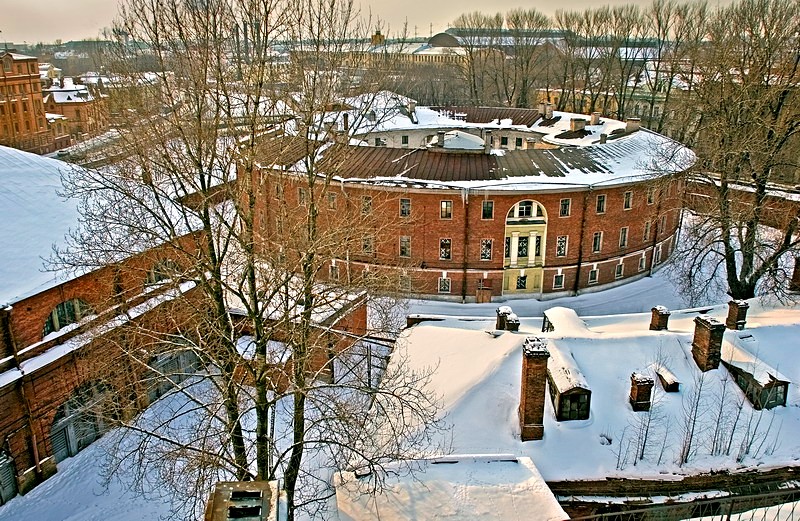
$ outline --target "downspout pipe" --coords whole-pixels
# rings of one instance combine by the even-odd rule
[[[586,210],[589,198],[594,186],[590,185],[584,195],[581,216],[581,220],[578,247],[578,255],[576,273],[573,289],[573,296],[578,296],[579,292],[581,271],[583,259],[583,248],[585,235],[586,217]]]

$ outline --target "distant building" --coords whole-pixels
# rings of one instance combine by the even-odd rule
[[[9,51],[1,51],[0,58],[1,65],[0,70],[0,144],[39,154],[55,151],[54,139],[48,128],[42,94],[39,65],[36,57],[24,55]]]
[[[71,78],[64,78],[60,84],[55,84],[44,91],[44,105],[47,112],[60,114],[66,117],[70,136],[76,141],[80,141],[86,138],[94,136],[106,130],[108,126],[108,118],[104,100],[101,95],[95,93],[88,86],[74,83]]]

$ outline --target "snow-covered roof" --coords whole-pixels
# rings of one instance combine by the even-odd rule
[[[724,368],[701,373],[692,357],[691,346],[698,310],[672,310],[669,331],[649,331],[651,313],[580,318],[588,328],[541,333],[542,318],[521,318],[520,334],[506,332],[495,338],[485,332],[493,330],[495,317],[488,308],[486,318],[442,318],[437,322],[420,323],[404,332],[394,351],[413,369],[435,367],[429,388],[441,397],[445,422],[453,428],[446,435],[451,439],[455,454],[512,454],[517,457],[531,457],[546,481],[570,479],[603,479],[607,477],[639,477],[657,479],[680,479],[685,473],[715,469],[737,469],[744,465],[778,466],[793,463],[800,446],[800,388],[790,384],[786,406],[766,411],[755,411]],[[592,389],[590,422],[557,422],[550,400],[545,399],[544,440],[523,443],[519,438],[519,415],[522,356],[521,342],[531,334],[546,339],[559,350],[568,350]],[[680,429],[673,428],[684,416],[684,400],[696,391],[702,374],[702,403],[710,403],[726,385],[730,407],[744,401],[742,414],[763,415],[760,436],[767,436],[775,450],[747,455],[739,462],[735,451],[729,456],[710,456],[701,447],[689,463],[681,467],[675,464],[680,446]],[[658,387],[653,403],[661,420],[656,423],[652,457],[625,464],[617,456],[621,446],[630,442],[631,425],[641,418],[628,404],[631,374],[659,361],[682,383],[679,392],[662,393]],[[770,307],[751,301],[746,332],[758,340],[758,356],[765,366],[780,367],[782,374],[794,382],[800,381],[800,357],[795,356],[796,345],[786,339],[800,337],[800,308]],[[726,317],[727,305],[719,305],[701,316]],[[712,429],[717,414],[702,414],[702,428]],[[744,426],[733,435],[733,446],[739,446],[746,430]],[[765,434],[772,417],[782,427]],[[660,448],[666,439],[666,447],[658,464]]]
[[[559,521],[568,518],[530,458],[504,455],[461,455],[421,462],[421,470],[412,476],[395,473],[388,473],[385,491],[375,496],[360,493],[358,480],[348,479],[337,487],[337,503],[341,521],[370,521],[374,520],[391,521],[450,519],[456,520],[479,519],[487,521],[520,521],[534,518],[538,521]]]
[[[484,140],[477,136],[468,133],[457,131],[451,131],[444,134],[444,139],[443,148],[454,150],[483,150],[485,145]],[[435,137],[429,145],[434,145],[438,142]]]
[[[751,375],[761,386],[765,386],[776,381],[789,382],[789,378],[759,358],[756,354],[760,350],[759,342],[748,330],[742,331],[726,331],[723,340],[721,348],[721,360]]]
[[[549,346],[550,357],[547,363],[549,375],[560,393],[564,393],[573,389],[579,389],[591,390],[589,384],[580,369],[571,352],[566,347],[559,347],[552,341]]]
[[[577,314],[573,309],[558,306],[550,308],[545,311],[545,315],[553,326],[556,333],[561,336],[570,336],[574,334],[581,334],[590,332],[585,322],[579,318]]]
[[[78,222],[77,202],[64,200],[58,193],[61,189],[61,173],[72,166],[57,160],[43,157],[11,148],[0,146],[0,205],[4,222],[0,229],[0,242],[3,246],[3,253],[0,259],[0,304],[13,302],[64,281],[64,279],[51,272],[44,271],[43,260],[51,255],[53,244],[62,240],[70,228],[74,228]]]

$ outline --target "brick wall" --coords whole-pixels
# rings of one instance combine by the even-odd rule
[[[397,268],[397,277],[404,273],[412,279],[412,292],[438,295],[438,278],[445,276],[451,280],[449,296],[474,298],[479,284],[491,286],[493,295],[503,294],[505,217],[514,204],[530,199],[543,206],[547,219],[542,293],[571,291],[605,285],[645,274],[671,254],[679,217],[678,211],[680,186],[678,181],[665,182],[655,187],[644,182],[590,191],[554,191],[539,193],[481,190],[431,190],[332,183],[324,194],[321,187],[316,197],[319,202],[320,222],[334,237],[342,228],[370,230],[374,235],[374,252],[365,255],[354,241],[349,251],[337,256],[339,262],[346,262],[349,270],[359,272],[368,264],[371,270],[382,267]],[[302,218],[299,190],[308,191],[304,181],[287,174],[277,175],[263,172],[253,177],[257,194],[256,227],[262,240],[267,241],[276,234],[276,221],[281,211],[285,220]],[[481,260],[482,239],[492,239],[492,254],[489,260]],[[567,254],[559,257],[556,250],[558,236],[568,236]],[[367,218],[358,211],[363,197],[371,198],[371,213]],[[400,255],[400,237],[410,237],[410,253],[406,258]],[[491,219],[482,219],[482,204],[492,200],[494,211]],[[441,239],[450,239],[450,259],[440,257]],[[447,219],[440,216],[442,201],[451,202],[452,214]],[[410,200],[410,216],[400,216],[400,199]],[[560,216],[561,199],[570,199],[569,216]],[[602,232],[600,252],[594,252],[594,232]],[[554,287],[554,278],[560,270],[564,277],[563,288]],[[335,193],[336,209],[328,209],[327,192]],[[603,212],[597,211],[597,195],[605,197]],[[626,228],[627,240],[620,246],[621,228]],[[654,262],[655,249],[661,250],[659,263]],[[302,230],[300,222],[287,226]],[[625,208],[626,196],[631,204]],[[280,190],[282,199],[275,197]]]

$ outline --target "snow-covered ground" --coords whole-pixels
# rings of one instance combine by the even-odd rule
[[[648,460],[634,467],[630,458],[620,471],[614,449],[631,415],[613,416],[626,405],[628,366],[644,367],[651,362],[639,349],[643,338],[659,343],[660,332],[646,332],[649,313],[618,318],[597,317],[586,320],[591,335],[581,339],[579,349],[572,347],[573,354],[593,389],[591,420],[556,423],[548,399],[544,441],[521,443],[514,429],[519,393],[519,344],[524,335],[504,334],[495,340],[502,349],[483,350],[466,339],[472,335],[491,338],[481,331],[493,328],[496,303],[479,305],[436,301],[411,301],[409,312],[476,317],[469,321],[450,319],[417,329],[443,329],[430,338],[431,357],[444,362],[439,365],[442,380],[448,381],[447,418],[459,427],[454,433],[454,451],[464,454],[489,453],[511,453],[521,457],[530,457],[545,479],[623,475],[657,475],[665,469]],[[105,437],[76,456],[59,464],[59,472],[24,496],[16,497],[0,508],[0,521],[91,521],[98,520],[135,521],[158,518],[168,513],[168,504],[138,499],[117,480],[104,487],[100,477]],[[507,302],[522,319],[522,329],[532,334],[541,330],[541,312],[554,306],[567,306],[584,315],[643,312],[658,304],[673,309],[683,307],[684,301],[661,273],[611,290],[543,302],[532,300],[512,300]],[[759,356],[796,382],[800,381],[800,360],[780,357],[781,351],[771,350],[770,345],[789,351],[800,332],[800,310],[780,311],[762,310],[747,325],[773,324],[760,340],[763,348]],[[775,447],[768,456],[763,446],[759,457],[743,462],[749,465],[777,465],[800,456],[800,394],[794,384],[790,388],[790,407],[775,409],[778,421],[772,428],[773,435],[780,433],[780,443],[766,442],[768,448]],[[671,327],[683,339],[689,338],[692,313],[672,316]],[[699,468],[738,467],[735,461],[718,462],[698,454],[694,461]],[[671,368],[683,382],[691,378],[690,362],[684,359]],[[675,413],[680,406],[680,396],[669,396],[665,408]],[[596,382],[604,374],[611,374],[612,384],[606,391]],[[626,365],[617,368],[609,353],[622,354]],[[613,438],[612,445],[602,445],[601,433]],[[669,456],[667,466],[668,472],[679,472]]]

